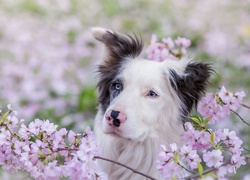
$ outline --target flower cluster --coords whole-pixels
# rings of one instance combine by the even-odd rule
[[[5,171],[16,172],[19,170],[24,170],[30,173],[33,178],[38,179],[58,179],[61,177],[69,177],[72,179],[108,179],[104,173],[98,171],[95,160],[95,156],[100,156],[100,151],[94,140],[94,134],[88,126],[84,134],[78,134],[72,131],[68,131],[64,128],[57,130],[58,126],[46,120],[36,119],[27,126],[24,124],[24,120],[20,120],[16,117],[17,112],[12,110],[10,105],[8,105],[8,112],[2,115],[1,114],[0,127],[0,164]]]
[[[206,96],[201,99],[198,104],[198,111],[202,116],[211,118],[209,122],[211,124],[212,124],[228,115],[229,115],[231,110],[236,111],[240,106],[245,95],[244,91],[233,93],[229,91],[223,86],[220,91],[219,93],[215,94],[211,93],[207,93]]]
[[[196,130],[193,125],[188,121],[185,125],[186,131],[182,135],[182,140],[187,143],[177,148],[177,144],[170,144],[170,150],[164,146],[162,146],[163,151],[161,151],[159,155],[160,159],[157,163],[157,167],[160,171],[162,175],[165,179],[180,178],[184,178],[187,174],[187,172],[200,175],[198,177],[204,178],[207,177],[223,179],[229,173],[236,173],[236,170],[242,165],[246,165],[245,158],[242,154],[243,149],[242,146],[243,141],[239,139],[234,131],[230,131],[227,129],[213,131],[208,129]],[[203,162],[206,165],[202,165]]]
[[[179,59],[181,58],[183,54],[186,54],[186,48],[190,46],[191,45],[191,41],[189,39],[178,37],[173,42],[172,38],[163,38],[161,42],[159,42],[156,35],[152,35],[152,37],[150,45],[147,49],[147,55],[149,59],[156,61],[163,61],[170,58],[174,59],[178,58]]]

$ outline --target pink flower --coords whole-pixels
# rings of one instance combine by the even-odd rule
[[[41,127],[41,131],[45,132],[49,135],[52,135],[50,134],[55,133],[58,126],[58,125],[53,124],[55,123],[50,123],[50,121],[49,120],[45,120],[44,122],[43,120],[43,123]]]
[[[222,139],[226,145],[233,144],[234,144],[235,140],[238,140],[238,136],[237,138],[235,131],[229,131],[229,129],[224,129],[223,131],[223,135],[224,135],[223,139]]]
[[[178,152],[177,151],[177,147],[176,143],[172,143],[171,145],[170,143],[171,151],[174,153]]]
[[[157,43],[158,41],[158,39],[156,35],[154,34],[153,33],[151,39],[150,43],[153,44]]]
[[[222,166],[218,168],[216,174],[217,175],[219,179],[224,178],[227,174],[227,168],[224,166]]]
[[[233,97],[233,94],[230,92],[226,90],[224,86],[223,85],[219,93],[218,94],[221,99],[224,103],[228,104]]]
[[[157,166],[158,170],[160,170],[160,172],[163,178],[166,179],[179,178],[177,179],[184,177],[184,172],[180,167],[180,166],[173,162],[169,162],[171,163],[168,163],[162,166]]]
[[[80,137],[80,134],[78,134],[74,132],[71,130],[70,130],[68,134],[68,139],[70,144],[75,144],[77,138]]]
[[[236,170],[237,169],[242,165],[245,165],[246,164],[245,157],[243,156],[238,155],[240,154],[236,154],[232,156],[231,160],[231,164],[233,164]]]
[[[17,117],[18,113],[18,112],[13,110],[11,106],[11,104],[8,104],[7,106],[8,110],[14,113],[14,115],[16,115]]]
[[[163,44],[166,46],[166,49],[170,49],[169,50],[173,48],[174,48],[174,43],[172,39],[173,38],[168,37],[167,39],[165,38],[162,39]]]
[[[42,124],[43,126],[43,121],[42,121],[39,119],[35,119],[34,121],[30,122],[29,126],[28,127],[30,132],[34,134],[34,135],[38,135],[41,130]]]
[[[217,150],[208,151],[207,153],[203,154],[203,159],[205,163],[206,161],[206,165],[209,167],[213,167],[217,168],[221,166],[222,164],[223,158],[221,150],[217,149]]]
[[[193,130],[187,129],[189,130],[185,131],[181,134],[182,140],[184,142],[186,142],[186,144],[190,144],[190,145],[194,143],[195,141],[195,135],[194,137],[195,131]]]
[[[236,92],[234,95],[239,102],[241,102],[246,95],[244,91],[239,91],[241,92]]]
[[[189,167],[193,170],[193,169],[197,169],[197,162],[201,162],[201,159],[197,153],[197,150],[193,150],[192,148],[193,147],[189,145],[189,146],[184,145],[180,148],[180,152],[179,155],[182,156],[181,159],[182,160],[187,163]]]
[[[85,138],[89,141],[93,141],[94,139],[94,132],[89,128],[91,127],[87,127],[85,130]]]
[[[200,141],[200,143],[205,145],[210,143],[210,135],[207,131],[201,130],[203,131],[198,132],[195,137],[198,141],[199,143]]]
[[[59,179],[59,177],[60,177],[62,173],[61,174],[62,169],[61,167],[57,165],[57,161],[55,160],[49,163],[48,164],[44,169],[45,180],[46,179],[51,179],[49,178],[53,179],[51,178],[55,179]]]
[[[19,155],[24,152],[29,152],[30,150],[29,145],[25,142],[16,141],[14,144],[14,149],[15,147],[14,152]]]
[[[175,41],[176,44],[181,47],[186,48],[190,46],[191,45],[191,41],[190,40],[185,38],[177,37],[177,39]]]
[[[6,119],[8,123],[9,126],[7,126],[11,129],[9,130],[12,130],[17,127],[17,126],[19,122],[19,121],[16,116],[7,116]]]

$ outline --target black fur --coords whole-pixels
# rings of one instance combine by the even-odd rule
[[[107,49],[107,55],[104,60],[104,64],[103,64],[98,67],[99,77],[98,87],[99,91],[99,96],[98,100],[104,113],[105,109],[106,110],[110,103],[110,87],[114,80],[121,70],[121,65],[124,60],[126,60],[126,57],[130,57],[134,58],[138,56],[141,52],[143,48],[143,44],[141,38],[139,40],[136,36],[134,37],[130,36],[120,35],[116,33],[112,33],[107,31],[103,36],[103,39],[101,40],[105,45]]]
[[[185,74],[181,76],[177,74],[175,70],[170,70],[171,79],[170,77],[170,79],[172,86],[176,91],[180,99],[183,103],[184,107],[181,107],[182,115],[182,121],[185,122],[188,120],[188,116],[194,106],[196,107],[199,100],[204,93],[204,92],[209,81],[209,79],[211,75],[214,71],[212,69],[210,64],[201,63],[195,62],[193,62],[188,64],[185,70]]]

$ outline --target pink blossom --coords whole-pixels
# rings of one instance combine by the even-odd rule
[[[29,132],[33,133],[34,135],[38,135],[41,130],[41,127],[43,123],[44,122],[39,119],[36,119],[30,123],[28,129],[29,127]]]
[[[30,151],[29,144],[25,142],[15,141],[14,146],[15,150],[14,148],[14,152],[18,155],[19,155],[24,152],[29,152]]]
[[[231,165],[232,163],[236,170],[237,169],[242,165],[245,165],[246,164],[245,157],[243,156],[238,155],[240,154],[234,154],[231,159]]]
[[[218,94],[207,93],[205,97],[201,98],[201,99],[198,104],[198,108],[197,108],[200,114],[206,118],[209,117],[211,118],[209,122],[207,123],[212,124],[229,115],[231,110],[235,111],[239,108],[245,94],[242,90],[242,92],[237,92],[234,94],[230,92],[223,86]]]
[[[239,139],[237,137],[235,131],[229,131],[229,129],[224,129],[223,132],[223,136],[224,134],[223,140],[226,145],[232,144],[237,140]]]
[[[195,142],[195,138],[194,134],[195,136],[195,131],[192,129],[187,129],[189,130],[185,131],[181,134],[182,140],[183,142],[187,142],[186,143],[191,145],[192,144]]]
[[[177,40],[176,38],[175,42],[178,46],[186,48],[190,46],[191,45],[191,41],[190,40],[185,38],[177,37]]]
[[[68,134],[68,139],[70,144],[75,144],[76,140],[76,139],[80,137],[80,134],[78,134],[74,132],[71,130],[70,130]]]
[[[223,158],[221,150],[218,149],[216,150],[209,151],[204,154],[203,155],[203,159],[205,163],[206,161],[206,165],[209,167],[213,167],[217,168],[221,166],[222,164]]]
[[[197,153],[197,150],[193,150],[193,149],[189,144],[188,146],[184,145],[181,147],[180,148],[180,152],[179,154],[183,157],[180,159],[187,163],[189,167],[193,170],[193,169],[197,169],[197,162],[201,162],[201,159]]]
[[[181,178],[184,177],[184,172],[180,167],[180,166],[173,162],[171,162],[166,164],[162,166],[159,166],[158,164],[157,169],[161,171],[160,172],[163,178],[166,179],[172,179],[173,177],[177,178]]]
[[[223,85],[219,93],[218,94],[221,99],[224,103],[228,104],[233,97],[233,94],[230,92],[226,90],[224,86]]]
[[[172,39],[173,38],[167,37],[169,38],[163,38],[162,41],[166,47],[167,49],[171,49],[174,48],[174,43]]]
[[[61,167],[57,165],[57,161],[55,160],[49,163],[48,164],[44,169],[45,180],[46,179],[59,179],[61,175],[61,171],[62,171]]]
[[[195,137],[198,141],[199,143],[200,141],[200,143],[205,145],[210,143],[210,135],[207,131],[201,130],[203,131],[198,132]]]
[[[177,49],[174,49],[175,45],[173,41],[170,37],[168,38],[163,38],[161,42],[159,41],[158,40],[156,35],[153,35],[151,41],[151,42],[147,49],[147,53],[148,59],[161,62],[167,59],[174,59],[179,58],[184,54],[186,53],[186,48],[190,46],[191,43],[190,40],[183,38],[178,37],[175,41],[176,45],[180,47],[177,47]]]
[[[42,125],[41,127],[41,131],[45,132],[49,135],[51,135],[51,134],[56,132],[56,127],[57,129],[58,125],[54,125],[56,124],[50,122],[49,120],[45,120]]]
[[[14,113],[14,115],[18,115],[18,112],[12,109],[11,104],[8,104],[7,106],[8,110]]]
[[[224,166],[222,166],[218,168],[217,169],[216,175],[217,175],[219,179],[224,178],[227,174],[227,168]]]
[[[153,33],[151,39],[150,43],[153,44],[158,42],[158,39],[156,35],[154,34]]]

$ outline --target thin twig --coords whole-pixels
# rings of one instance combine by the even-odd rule
[[[145,174],[135,170],[125,165],[115,161],[98,156],[93,157],[96,159],[100,159],[106,161],[119,165],[126,168],[130,170],[134,173],[139,174],[152,180],[156,180],[156,179]]]
[[[250,106],[246,105],[242,103],[241,104],[242,106],[248,109],[250,109]]]
[[[239,117],[242,121],[244,123],[250,127],[250,124],[243,119],[238,113],[231,109],[229,110]]]
[[[250,149],[244,148],[243,147],[244,150],[250,152]]]
[[[188,169],[179,163],[177,163],[178,165],[182,167],[182,168],[188,172],[193,173],[191,174],[196,174],[196,172],[194,172]]]
[[[191,175],[184,178],[182,179],[187,180],[192,180],[200,177],[201,176],[197,173],[198,174]],[[204,171],[203,171],[202,175],[204,175],[213,171],[217,169],[215,168],[210,168],[212,169],[208,169]],[[221,165],[222,166],[229,164],[229,162],[226,162]]]

